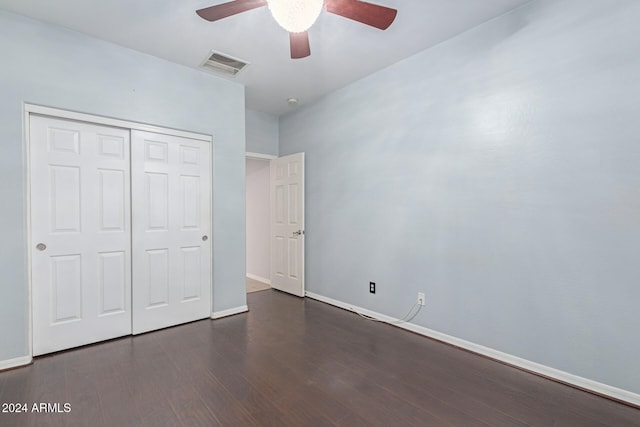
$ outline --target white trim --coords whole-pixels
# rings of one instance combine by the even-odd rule
[[[640,406],[640,394],[635,393],[585,378],[537,363],[468,341],[411,323],[403,323],[393,325],[413,332],[487,357],[567,384],[618,400],[626,402],[636,406]],[[327,297],[307,291],[305,296],[350,311],[366,315],[383,321],[392,322],[398,321],[398,319]]]
[[[144,131],[174,136],[204,141],[213,142],[213,137],[209,135],[162,127],[119,119],[71,111],[31,104],[25,103],[24,108],[26,113],[37,114],[59,118],[86,122],[96,124],[122,128],[127,129]]]
[[[213,312],[211,316],[212,319],[218,319],[242,313],[247,312],[249,311],[247,305],[242,305],[244,306],[241,306],[229,309]]]
[[[305,235],[306,225],[306,156],[305,152],[301,152],[302,172],[301,177],[301,208],[302,212],[301,225],[302,234],[300,237],[300,241],[302,246],[301,255],[301,268],[299,273],[301,278],[302,286],[302,293],[301,297],[304,297],[306,293],[306,259],[305,255],[306,251],[306,239]]]
[[[6,360],[0,360],[0,371],[27,365],[32,362],[32,356],[23,356],[15,358]]]
[[[278,158],[278,156],[273,155],[263,154],[252,152],[246,152],[245,155],[246,159],[261,160],[268,160],[270,161]],[[246,273],[246,277],[266,284],[271,286],[271,278],[266,278],[248,273]],[[269,266],[271,269],[271,241],[271,231],[269,228]],[[269,203],[271,203],[271,198],[269,194]],[[269,206],[269,215],[271,211],[271,206]],[[270,184],[269,185],[269,192],[271,191]],[[245,207],[245,215],[246,213],[246,205]],[[271,224],[268,225],[271,227]]]
[[[24,108],[23,125],[24,138],[25,144],[24,155],[26,191],[27,245],[26,243],[27,271],[28,322],[28,352],[29,364],[33,355],[33,326],[32,293],[32,269],[31,248],[32,240],[31,217],[31,160],[30,147],[31,143],[30,136],[30,113],[28,112],[25,104]]]
[[[245,155],[246,158],[252,159],[267,160],[271,160],[279,158],[277,157],[279,156],[250,152],[246,152]]]
[[[248,273],[246,273],[246,277],[253,280],[266,284],[270,286],[271,284],[271,280],[266,278]]]
[[[210,294],[209,311],[213,311],[214,301],[215,280],[214,280],[216,256],[215,255],[215,248],[214,241],[215,243],[214,222],[214,188],[215,170],[214,172],[215,164],[215,145],[212,139],[210,146],[211,151],[210,156],[210,210],[210,252],[211,262],[210,267],[211,267],[209,280],[211,292]]]

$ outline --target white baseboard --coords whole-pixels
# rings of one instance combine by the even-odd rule
[[[6,360],[0,360],[0,371],[4,370],[18,367],[30,364],[32,361],[32,356],[24,356],[20,357]]]
[[[575,375],[490,348],[411,323],[403,323],[393,325],[413,332],[490,358],[515,367],[537,374],[598,394],[606,396],[616,400],[623,401],[635,406],[640,406],[640,394],[635,393]],[[394,318],[340,301],[307,291],[305,295],[311,298],[349,311],[356,312],[384,321],[394,322],[399,320]]]
[[[271,283],[270,279],[248,273],[246,273],[246,277],[252,279],[266,284],[270,286],[271,286]]]
[[[248,306],[246,305],[242,305],[244,306],[241,306],[225,310],[214,312],[212,313],[211,318],[213,319],[217,319],[229,316],[246,312],[248,312]]]

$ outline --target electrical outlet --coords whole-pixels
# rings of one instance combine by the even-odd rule
[[[369,285],[369,292],[373,294],[377,293],[376,292],[376,286],[375,282],[370,282]]]
[[[418,299],[417,301],[419,305],[424,306],[425,306],[425,293],[419,292],[418,295]]]

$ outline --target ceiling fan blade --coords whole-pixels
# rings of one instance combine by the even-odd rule
[[[267,5],[266,0],[237,0],[197,10],[196,13],[205,20],[211,21],[215,21],[235,15],[240,13]]]
[[[289,33],[290,37],[290,41],[291,59],[298,59],[310,56],[310,47],[308,35],[307,31],[300,33]]]
[[[325,0],[324,6],[326,11],[383,30],[387,29],[393,22],[397,14],[397,10],[390,8],[357,0]]]

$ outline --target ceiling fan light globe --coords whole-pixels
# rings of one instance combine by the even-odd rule
[[[315,23],[323,7],[324,0],[267,0],[271,14],[279,25],[289,32],[298,33],[306,31]]]

